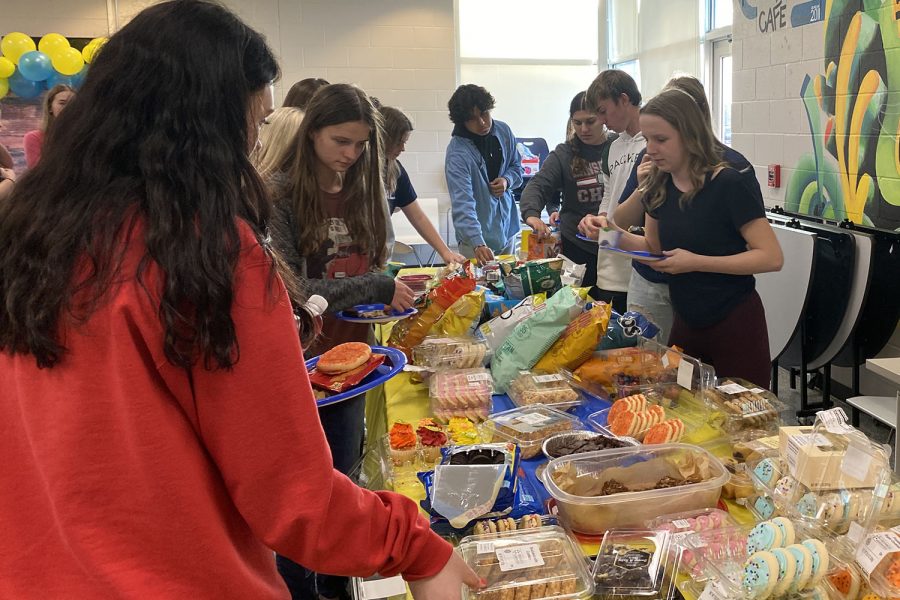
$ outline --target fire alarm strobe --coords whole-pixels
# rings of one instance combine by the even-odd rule
[[[776,188],[780,187],[780,164],[769,164],[768,167],[768,187]]]

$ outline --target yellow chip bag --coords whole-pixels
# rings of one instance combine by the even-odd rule
[[[478,326],[485,302],[485,290],[482,289],[467,293],[455,301],[444,314],[442,318],[432,327],[431,333],[435,335],[441,335],[455,337],[463,337],[473,334]]]
[[[559,368],[574,369],[590,358],[596,346],[606,331],[610,317],[611,311],[610,305],[605,303],[596,303],[590,310],[586,311],[570,322],[562,334],[538,362],[534,365],[533,370],[541,372],[556,372]]]

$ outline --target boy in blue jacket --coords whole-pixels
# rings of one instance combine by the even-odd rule
[[[450,120],[455,124],[445,159],[445,174],[450,195],[452,216],[460,253],[469,258],[477,258],[482,264],[494,259],[495,254],[511,254],[520,227],[512,191],[523,182],[521,162],[514,135],[507,124],[492,119],[491,113],[496,101],[485,88],[471,83],[458,87],[448,102]]]

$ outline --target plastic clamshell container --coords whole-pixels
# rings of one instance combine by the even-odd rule
[[[646,338],[639,337],[637,347],[594,352],[592,358],[575,370],[575,375],[585,382],[599,384],[611,393],[619,393],[619,390],[627,391],[635,386],[663,384],[675,384],[681,388],[679,395],[690,394],[702,399],[704,391],[716,383],[714,368],[690,356]]]
[[[537,404],[541,404],[562,409],[576,405],[582,401],[582,396],[568,383],[563,375],[558,373],[542,374],[529,371],[521,371],[510,384],[507,393],[515,405],[519,407]]]
[[[602,597],[611,596],[668,597],[664,592],[671,586],[674,557],[670,547],[670,533],[662,531],[644,530],[610,530],[603,537],[592,571],[596,593]]]
[[[717,508],[705,508],[663,515],[646,521],[646,529],[668,531],[674,534],[688,532],[702,532],[737,526],[737,522],[726,512]]]
[[[740,378],[728,378],[716,381],[716,385],[708,388],[705,395],[706,400],[723,416],[724,430],[729,433],[735,433],[746,429],[768,430],[776,430],[781,414],[788,408],[771,392]]]
[[[723,486],[730,475],[720,461],[703,448],[685,444],[661,444],[650,446],[631,447],[572,455],[551,460],[541,476],[548,492],[556,501],[560,522],[575,531],[587,534],[602,534],[612,527],[640,527],[649,519],[665,514],[714,507],[717,503]],[[679,465],[684,466],[706,464],[706,477],[699,482],[658,489],[648,489],[666,477],[680,476],[677,470]],[[604,485],[612,479],[623,485],[644,489],[599,495]]]
[[[584,430],[580,430],[557,434],[545,439],[542,445],[542,449],[545,456],[551,459],[574,454],[638,445],[638,441],[628,438],[619,438]]]
[[[541,451],[543,441],[556,434],[581,428],[579,420],[575,417],[551,407],[538,404],[509,410],[494,414],[482,427],[482,435],[497,440],[513,442],[519,446],[522,458],[527,459],[537,456]]]
[[[473,369],[441,370],[437,371],[429,380],[429,391],[432,402],[432,409],[435,416],[439,419],[446,422],[453,417],[466,417],[477,422],[486,419],[491,407],[493,384],[490,372],[484,368],[471,368]]]
[[[412,364],[418,366],[436,369],[440,368],[461,369],[482,367],[489,361],[491,353],[486,340],[473,337],[426,337],[421,344],[412,349]]]
[[[743,560],[747,555],[747,537],[750,527],[732,525],[726,527],[698,532],[686,532],[673,534],[673,545],[680,550],[680,558],[679,569],[690,576],[693,581],[706,581],[710,576],[709,563],[718,561],[733,562]]]
[[[495,534],[469,536],[461,540],[458,549],[466,563],[488,584],[481,590],[464,589],[464,600],[499,600],[507,598],[526,597],[532,600],[557,599],[588,599],[594,594],[594,585],[581,551],[563,529],[557,526],[548,526],[532,530],[514,531]]]
[[[873,592],[884,598],[895,598],[900,597],[900,533],[891,530],[883,532],[878,532],[868,536],[861,545],[857,554],[857,562],[868,575],[868,580]]]

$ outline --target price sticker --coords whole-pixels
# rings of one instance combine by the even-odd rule
[[[816,416],[830,433],[839,434],[845,434],[853,431],[853,427],[849,425],[846,413],[839,406],[831,409],[817,412]]]
[[[756,387],[758,388],[753,388],[749,390],[751,393],[756,394],[766,393],[767,391],[766,389],[760,388]]]
[[[476,554],[489,554],[494,552],[495,546],[493,542],[478,542],[476,546]]]
[[[534,426],[542,425],[547,422],[552,420],[554,418],[538,413],[528,413],[518,417],[519,422]]]
[[[739,384],[735,383],[730,383],[722,386],[717,386],[717,389],[729,395],[738,394],[750,391],[745,387]]]
[[[676,382],[683,388],[690,390],[692,389],[694,365],[689,361],[682,359],[678,366]]]
[[[563,377],[559,374],[553,374],[549,375],[542,375],[534,376],[534,381],[537,383],[549,383],[554,382],[563,381]]]
[[[690,521],[683,519],[677,519],[672,521],[672,524],[678,529],[692,529],[692,525],[691,525]]]
[[[526,545],[509,546],[497,549],[495,551],[501,571],[504,572],[542,566],[545,564],[541,554],[538,544],[524,544]]]
[[[477,373],[475,374],[470,374],[466,375],[468,382],[473,383],[481,382],[490,380],[491,376],[486,373]]]
[[[668,353],[667,353],[662,356],[661,361],[663,368],[668,368],[670,363],[669,356],[668,358]]]
[[[841,463],[841,469],[842,473],[858,481],[864,481],[868,474],[872,459],[872,455],[851,443],[848,447]]]

